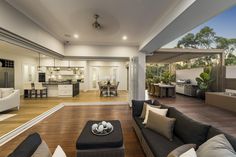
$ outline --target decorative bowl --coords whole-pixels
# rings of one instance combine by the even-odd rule
[[[103,136],[108,135],[113,132],[114,128],[111,124],[111,123],[103,121],[104,122],[100,122],[96,124],[96,123],[92,125],[91,130],[93,134],[99,136]],[[98,127],[95,127],[96,126]]]

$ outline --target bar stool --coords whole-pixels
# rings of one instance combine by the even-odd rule
[[[36,99],[38,95],[39,94],[42,99],[43,95],[45,95],[47,98],[48,96],[47,87],[43,87],[42,83],[38,82],[36,82],[34,83],[34,87],[36,94]],[[38,93],[38,90],[40,92]]]
[[[35,94],[33,91],[32,83],[30,82],[26,82],[28,83],[24,83],[23,87],[24,91],[24,98],[32,98],[32,95]]]

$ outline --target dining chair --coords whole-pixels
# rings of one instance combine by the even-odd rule
[[[44,87],[41,82],[36,82],[35,81],[34,86],[36,96],[36,98],[39,94],[42,99],[43,95],[45,95],[47,98],[48,96],[47,87]],[[38,92],[39,90],[39,93]]]
[[[117,82],[116,85],[113,85],[110,90],[111,90],[112,94],[113,92],[115,96],[118,96],[118,87],[120,82]]]
[[[104,83],[100,82],[98,82],[98,84],[100,92],[100,97],[104,95],[104,93],[106,93],[108,89],[106,85]]]
[[[32,83],[30,82],[26,82],[23,84],[24,94],[24,98],[32,98],[32,95],[35,95],[34,90],[32,86]]]

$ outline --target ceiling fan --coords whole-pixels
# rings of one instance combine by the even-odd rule
[[[94,15],[95,20],[96,21],[92,24],[93,28],[98,30],[102,29],[102,25],[98,22],[98,18],[101,17],[97,14]]]

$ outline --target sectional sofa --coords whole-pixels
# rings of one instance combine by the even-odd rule
[[[219,134],[224,134],[229,142],[233,147],[236,151],[236,138],[225,133],[209,125],[200,123],[191,119],[173,107],[165,106],[167,105],[162,105],[157,101],[152,102],[151,100],[144,101],[140,101],[132,100],[132,114],[133,118],[132,123],[134,129],[138,137],[142,147],[147,157],[166,157],[171,151],[180,146],[185,144],[192,143],[197,145],[197,147],[209,139]],[[177,119],[176,120],[173,132],[173,140],[171,141],[152,130],[147,128],[142,124],[143,120],[140,117],[142,110],[144,102],[154,105],[161,105],[161,108],[168,108],[167,118],[168,117]]]

